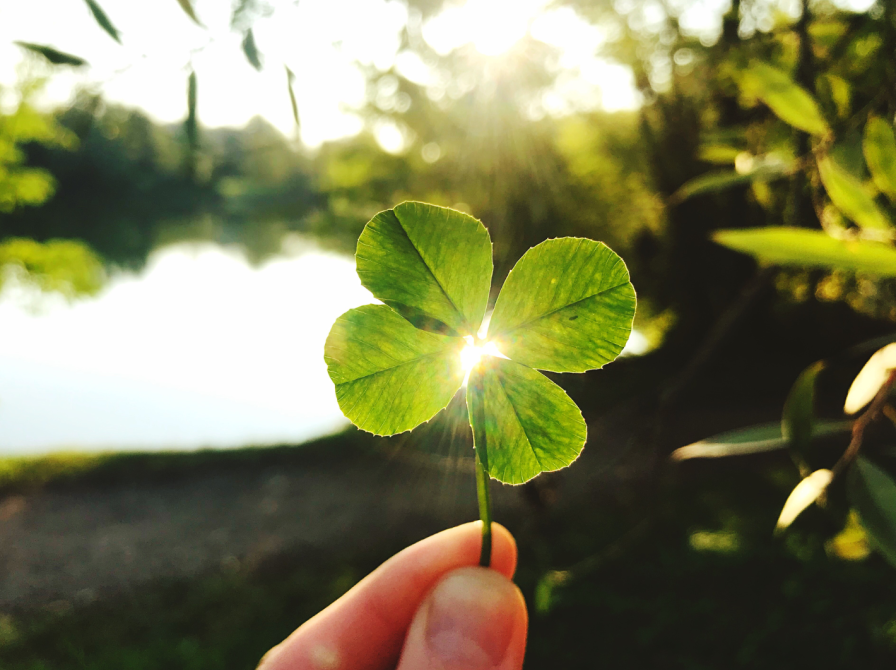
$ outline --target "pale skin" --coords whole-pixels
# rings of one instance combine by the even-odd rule
[[[518,555],[513,537],[502,525],[493,524],[493,543],[491,569],[478,567],[481,538],[481,522],[473,522],[438,533],[396,554],[337,601],[298,628],[286,640],[267,653],[258,670],[522,670],[528,620],[524,599],[512,580]]]

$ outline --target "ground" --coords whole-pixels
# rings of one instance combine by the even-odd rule
[[[410,449],[410,437],[386,442],[353,431],[303,446],[173,455],[137,455],[22,464],[9,468],[0,493],[0,662],[3,670],[48,669],[250,668],[272,644],[344,591],[394,551],[443,528],[476,518],[474,483],[465,438],[434,423],[428,442],[438,446],[425,454]],[[696,668],[891,667],[896,659],[896,582],[891,568],[874,556],[857,563],[828,557],[817,531],[825,520],[812,514],[786,538],[771,537],[776,514],[796,476],[786,458],[780,455],[659,470],[658,476],[637,465],[645,456],[618,437],[618,419],[589,420],[590,438],[583,457],[563,474],[546,476],[537,487],[494,487],[495,517],[515,532],[521,548],[518,580],[529,602],[532,622],[527,668],[630,667]]]

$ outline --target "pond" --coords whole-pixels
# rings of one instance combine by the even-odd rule
[[[22,290],[6,292],[0,306],[0,454],[18,454],[65,450],[185,449],[300,442],[344,427],[323,359],[324,342],[333,320],[347,309],[373,300],[355,275],[353,259],[298,242],[293,252],[253,267],[240,251],[207,243],[173,245],[153,253],[141,274],[116,273],[99,296],[70,303],[58,298],[37,298]]]

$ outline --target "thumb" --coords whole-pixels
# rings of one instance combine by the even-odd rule
[[[456,569],[443,578],[421,603],[410,626],[397,670],[522,670],[527,630],[527,614],[524,600],[518,588],[508,579],[496,571],[479,567]]]

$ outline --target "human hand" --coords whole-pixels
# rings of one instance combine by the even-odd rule
[[[527,612],[520,590],[510,580],[516,568],[517,548],[511,533],[497,523],[492,525],[493,540],[491,569],[478,567],[481,538],[481,522],[473,522],[435,534],[393,556],[334,603],[304,624],[266,655],[257,670],[457,670],[521,670],[523,663],[527,630]]]

